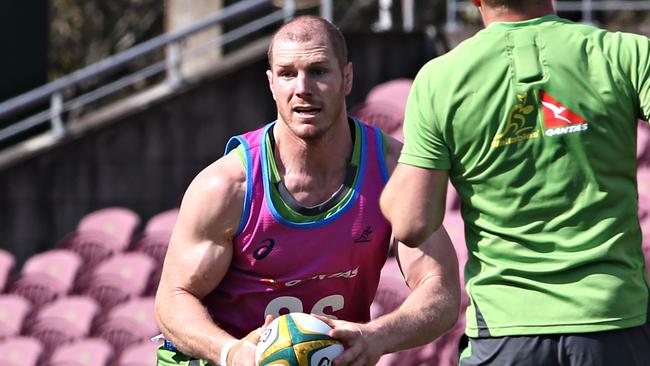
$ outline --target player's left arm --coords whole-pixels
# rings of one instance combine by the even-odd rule
[[[348,347],[344,353],[335,360],[335,365],[374,365],[382,355],[426,344],[438,337],[453,327],[459,314],[460,292],[457,257],[450,239],[444,228],[440,227],[418,246],[414,248],[398,243],[398,256],[400,264],[411,293],[399,308],[366,324],[360,324],[321,318],[334,328],[330,335],[344,342]],[[389,171],[394,168],[402,144],[393,139],[389,139],[387,162]]]
[[[374,365],[383,354],[395,352],[429,343],[453,327],[458,318],[460,303],[460,291],[457,258],[450,239],[442,226],[422,244],[414,249],[399,243],[398,248],[398,256],[404,276],[411,290],[410,294],[397,309],[366,324],[360,324],[320,317],[333,328],[329,335],[340,340],[347,346],[345,352],[336,359],[334,365]]]

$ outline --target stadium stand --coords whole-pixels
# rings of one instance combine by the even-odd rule
[[[81,219],[74,232],[63,238],[55,248],[33,256],[26,261],[13,282],[11,276],[15,261],[11,253],[0,250],[0,286],[7,291],[0,296],[0,365],[15,366],[142,366],[154,364],[156,344],[149,339],[159,333],[153,312],[153,297],[173,227],[178,215],[178,207],[153,214],[142,228],[138,214],[126,208],[110,207],[89,213]],[[464,330],[464,312],[469,298],[463,290],[461,301],[461,315],[455,327],[437,340],[422,347],[383,356],[378,363],[382,366],[418,366],[423,365],[452,366],[457,364],[459,342]],[[640,122],[637,150],[639,165],[637,172],[640,217],[643,236],[643,254],[650,265],[650,127]],[[392,136],[401,139],[401,123],[403,108],[379,106],[386,93],[396,100],[405,96],[407,81],[403,80],[389,88],[378,88],[370,99],[357,108],[359,116],[390,130]],[[395,257],[390,257],[383,269],[377,294],[371,309],[372,316],[377,317],[399,306],[409,293]],[[460,213],[460,199],[453,187],[449,184],[444,224],[456,249],[462,284],[464,264],[467,260],[463,223]],[[650,276],[650,266],[645,267]]]
[[[60,347],[52,354],[46,366],[109,366],[113,358],[113,350],[111,345],[106,341],[100,338],[91,337],[78,340]],[[154,366],[155,362],[150,364]]]
[[[75,252],[64,249],[53,249],[35,255],[28,259],[23,266],[19,276],[11,285],[10,292],[24,297],[31,301],[36,308],[54,300],[60,296],[70,293],[74,289],[77,274],[81,266],[81,259]]]
[[[162,266],[169,242],[171,238],[172,230],[178,216],[178,208],[167,210],[153,216],[146,224],[142,235],[133,243],[133,251],[145,253],[155,260],[155,267],[151,277],[145,294],[153,296],[158,286],[162,270]]]
[[[149,340],[145,340],[126,347],[115,366],[150,366],[156,364],[156,350],[159,346],[157,344]]]
[[[9,280],[10,276],[15,264],[15,259],[12,253],[2,249],[0,249],[0,292],[4,291]]]
[[[154,297],[142,297],[133,299],[114,307],[108,314],[99,326],[94,330],[94,336],[104,339],[110,343],[113,347],[118,358],[120,353],[131,345],[143,342],[148,341],[154,336],[160,333],[154,318]]]
[[[47,360],[56,349],[65,344],[82,339],[90,335],[93,328],[94,321],[100,311],[100,307],[94,299],[86,296],[73,295],[68,297],[63,297],[53,302],[44,305],[37,313],[33,322],[28,328],[26,334],[38,339],[44,347],[44,358]]]
[[[31,302],[22,296],[15,294],[2,294],[0,297],[0,340],[10,337],[17,336],[21,334],[25,323],[31,314],[32,308]]]
[[[92,272],[85,284],[85,288],[80,289],[81,293],[88,295],[96,299],[102,307],[103,311],[109,311],[114,306],[120,303],[139,296],[143,295],[149,284],[150,277],[154,269],[155,261],[147,255],[143,253],[133,252],[126,252],[117,254],[98,264],[97,268]]]
[[[14,338],[9,338],[1,342],[0,343],[0,365],[7,366],[40,366],[43,352],[43,347],[37,339],[30,337],[16,337]]]
[[[109,207],[94,211],[88,214],[81,219],[76,229],[77,232],[102,232],[115,238],[116,251],[122,251],[127,249],[131,242],[131,239],[136,231],[141,221],[139,215],[130,209],[122,207]]]
[[[168,210],[161,212],[151,217],[147,222],[144,229],[144,234],[164,233],[171,235],[179,213],[179,208],[173,208]]]

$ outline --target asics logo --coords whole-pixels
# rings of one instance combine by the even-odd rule
[[[253,257],[258,260],[260,260],[266,258],[270,253],[275,245],[275,244],[274,240],[269,238],[264,240],[257,245],[261,244],[253,253]]]

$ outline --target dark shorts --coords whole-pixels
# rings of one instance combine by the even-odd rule
[[[469,338],[469,343],[460,356],[459,366],[495,365],[504,366],[604,366],[618,365],[623,366],[650,366],[650,319],[642,326],[618,330],[577,334],[526,336],[517,336],[482,338]]]

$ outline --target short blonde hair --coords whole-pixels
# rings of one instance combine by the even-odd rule
[[[289,21],[276,31],[271,40],[267,53],[269,65],[272,66],[273,54],[273,47],[276,40],[280,39],[298,42],[305,42],[324,35],[331,46],[334,54],[342,70],[348,62],[348,52],[346,42],[340,30],[332,23],[320,17],[311,15],[303,15],[295,18]]]

